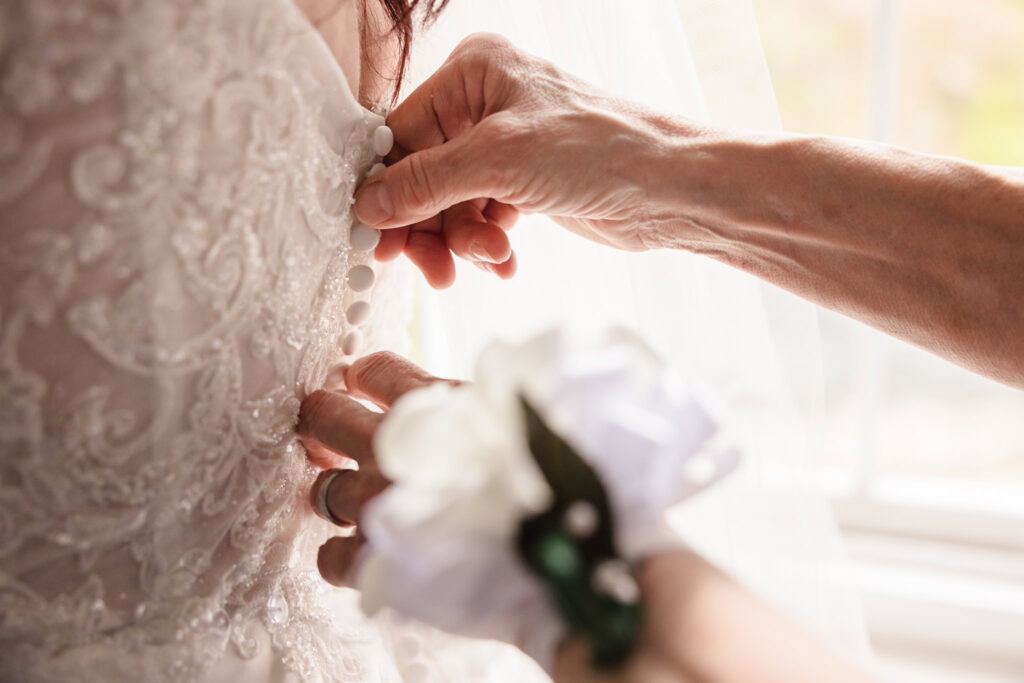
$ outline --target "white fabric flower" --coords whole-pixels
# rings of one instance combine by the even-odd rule
[[[518,645],[543,665],[549,665],[565,629],[558,614],[548,603],[544,586],[529,573],[517,554],[515,542],[521,520],[549,508],[553,495],[528,449],[520,397],[526,398],[550,425],[596,470],[610,497],[618,549],[631,561],[680,542],[664,521],[665,511],[729,472],[739,459],[735,450],[714,447],[717,423],[693,393],[672,380],[656,357],[635,337],[613,330],[596,343],[577,345],[558,332],[544,334],[518,347],[495,343],[482,354],[476,369],[476,383],[455,387],[440,383],[406,395],[394,405],[378,432],[374,445],[381,468],[394,484],[367,506],[362,525],[368,542],[356,574],[364,610],[371,615],[388,605],[403,614],[458,634],[504,640]]]

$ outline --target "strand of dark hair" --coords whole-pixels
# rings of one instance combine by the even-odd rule
[[[414,23],[414,16],[417,11],[423,12],[420,18],[420,27],[424,27],[430,24],[447,5],[449,0],[379,0],[387,13],[392,23],[392,30],[399,38],[400,60],[396,79],[393,91],[393,99],[397,99],[398,93],[404,78],[412,41],[416,27]]]

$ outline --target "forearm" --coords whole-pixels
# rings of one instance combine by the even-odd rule
[[[689,130],[682,132],[657,153],[663,179],[654,204],[659,207],[650,235],[655,246],[679,247],[706,254],[1010,385],[1024,385],[1024,175],[951,159],[914,154],[894,148],[833,139],[789,135],[729,137]]]
[[[667,628],[661,629],[663,638],[673,641],[665,644],[664,651],[673,653],[678,669],[686,672],[680,679],[709,683],[737,683],[756,680],[765,683],[809,683],[828,680],[834,683],[866,683],[869,679],[751,594],[697,554],[690,552],[680,552],[661,558],[645,567],[641,576],[641,585],[657,585],[663,587],[661,600],[674,608],[674,615],[667,618]]]
[[[555,681],[619,683],[786,683],[868,683],[872,680],[810,637],[694,552],[682,550],[648,559],[640,569],[637,577],[644,597],[645,625],[639,649],[621,670],[598,672],[591,667],[588,647],[578,639],[567,644],[560,653],[554,672]]]

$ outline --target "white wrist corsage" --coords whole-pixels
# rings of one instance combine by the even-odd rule
[[[361,525],[368,542],[355,573],[364,611],[371,615],[386,607],[453,633],[515,643],[544,666],[550,666],[558,643],[570,630],[588,639],[595,665],[612,666],[627,658],[639,631],[640,596],[632,577],[631,564],[654,552],[683,544],[665,523],[665,511],[718,480],[737,465],[738,452],[719,438],[717,421],[693,391],[669,377],[655,355],[635,337],[615,330],[595,344],[573,345],[560,333],[547,333],[520,346],[492,345],[478,360],[475,382],[456,387],[440,383],[408,394],[394,405],[375,437],[379,468],[394,484],[367,505]]]

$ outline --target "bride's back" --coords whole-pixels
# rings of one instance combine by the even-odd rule
[[[248,3],[218,0],[62,3],[25,0],[0,7],[0,437],[0,664],[2,680],[180,680],[194,678],[232,642],[242,657],[256,653],[259,628],[291,656],[290,669],[324,671],[324,659],[341,658],[319,603],[320,580],[309,575],[321,526],[312,530],[301,491],[311,478],[292,430],[301,394],[319,385],[338,353],[338,337],[377,345],[381,318],[355,326],[344,319],[348,305],[380,295],[346,284],[350,269],[368,264],[369,254],[348,247],[349,209],[354,184],[373,159],[371,132],[383,120],[358,106],[324,43],[289,0]],[[334,664],[326,670],[353,672],[359,667]]]

